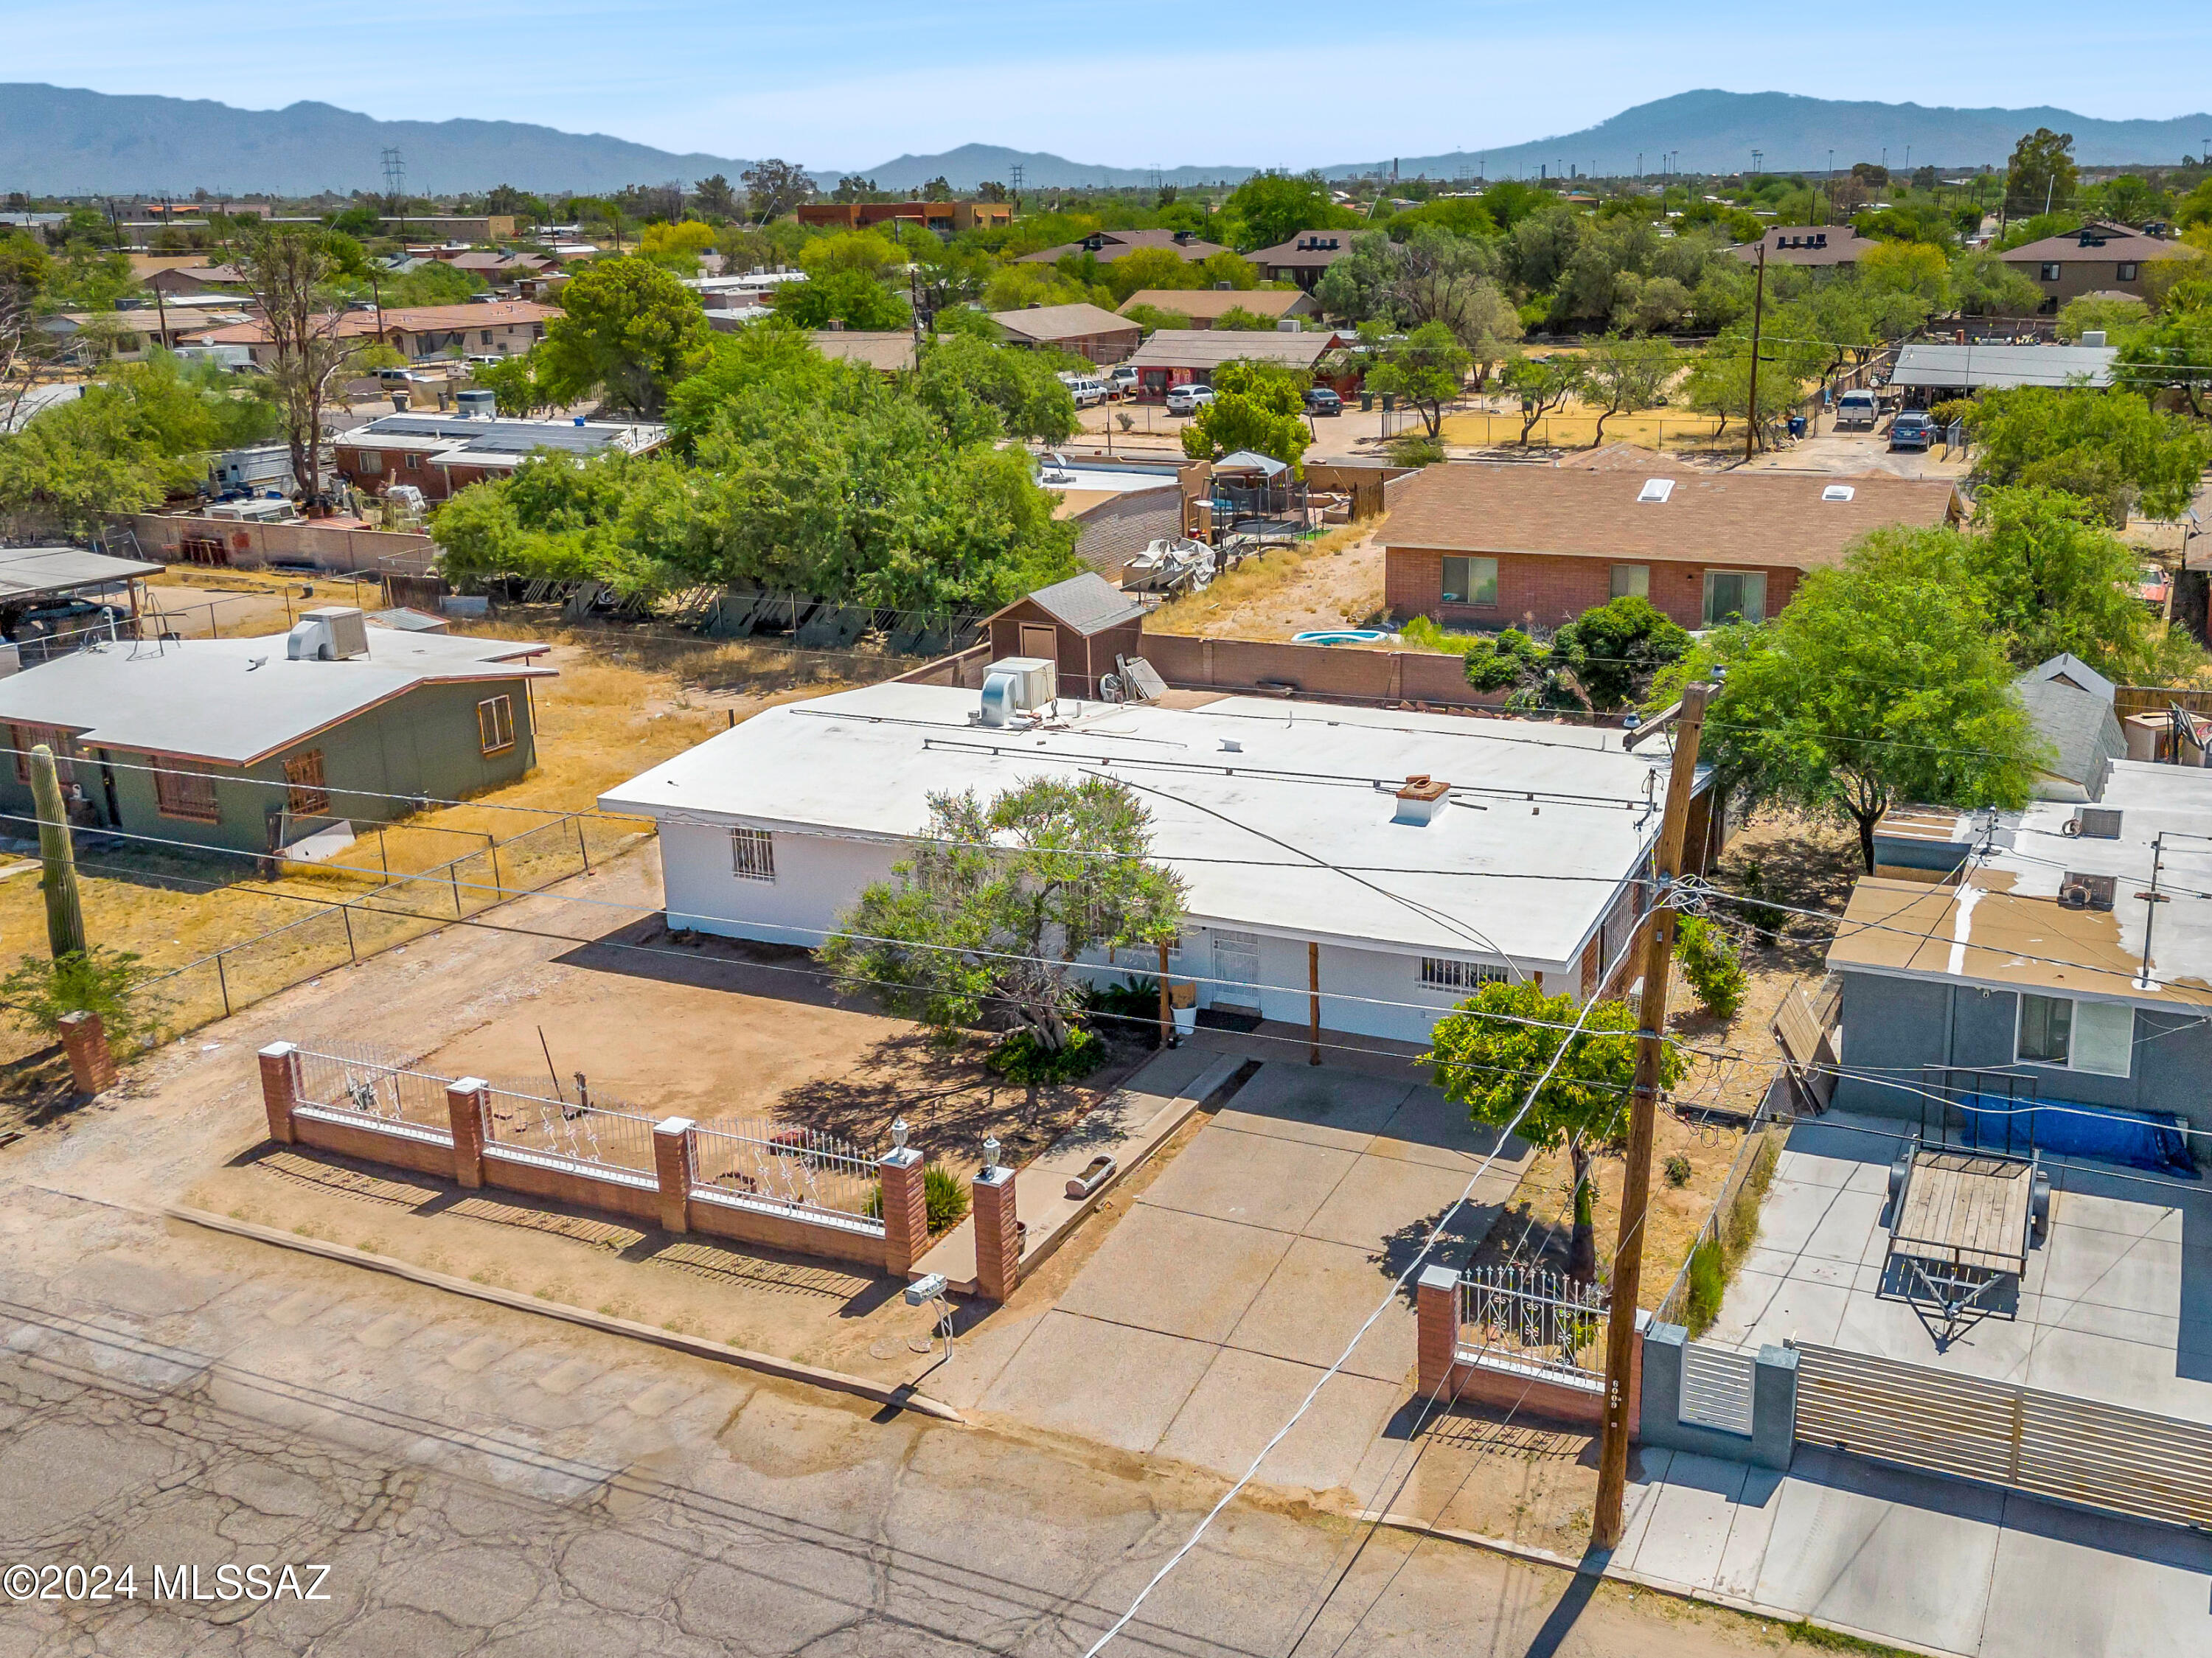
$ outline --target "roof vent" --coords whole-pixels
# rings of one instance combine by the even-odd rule
[[[1396,793],[1393,822],[1419,825],[1433,822],[1444,810],[1448,803],[1449,785],[1424,774],[1408,775],[1404,786]]]
[[[369,653],[364,612],[354,607],[326,607],[305,611],[287,635],[287,655],[289,659],[344,660],[367,657]]]
[[[1674,485],[1674,480],[1668,478],[1649,478],[1644,484],[1637,498],[1638,503],[1662,504],[1668,501]]]
[[[2122,809],[2084,807],[2065,827],[2063,832],[2068,835],[2081,838],[2116,840],[2120,837],[2124,816]],[[2069,875],[2068,880],[2076,878]]]
[[[1824,501],[1838,502],[1848,502],[1854,499],[1855,490],[1853,486],[1843,484],[1830,484],[1822,489],[1820,499]]]
[[[2064,908],[2108,912],[2114,908],[2118,877],[2069,872],[2062,878],[2059,893],[2059,903]]]

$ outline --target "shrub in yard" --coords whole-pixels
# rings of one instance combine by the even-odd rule
[[[1048,1086],[1076,1081],[1096,1068],[1106,1058],[1104,1042],[1097,1034],[1085,1029],[1073,1031],[1066,1046],[1056,1050],[1046,1048],[1028,1029],[1013,1031],[987,1055],[986,1066],[1008,1081],[1029,1086]]]
[[[1677,1188],[1685,1187],[1693,1176],[1693,1167],[1686,1157],[1676,1154],[1668,1157],[1663,1166],[1665,1177],[1669,1186]]]
[[[1410,467],[1425,467],[1443,462],[1446,458],[1444,449],[1439,441],[1423,434],[1412,434],[1397,439],[1393,442],[1390,451],[1391,462],[1394,465]]]
[[[933,1162],[924,1168],[925,1207],[928,1230],[933,1235],[955,1226],[968,1212],[970,1199],[965,1182],[942,1165]],[[882,1218],[882,1187],[879,1181],[872,1186],[863,1200],[862,1213],[872,1218]]]
[[[1157,1044],[1158,1038],[1159,1007],[1159,983],[1156,978],[1132,975],[1118,983],[1089,987],[1088,1002],[1093,1016],[1112,1021],[1109,1028],[1115,1034]]]
[[[1741,1006],[1747,979],[1733,938],[1703,918],[1685,917],[1679,923],[1675,954],[1704,1010],[1718,1018],[1729,1018]]]
[[[1697,1247],[1690,1257],[1686,1316],[1688,1331],[1694,1337],[1710,1327],[1717,1317],[1726,1285],[1722,1248],[1717,1241],[1709,1237]]]
[[[151,974],[137,954],[96,944],[88,951],[73,951],[51,961],[27,956],[0,982],[0,995],[19,1022],[47,1036],[59,1038],[62,1016],[81,1010],[98,1015],[111,1045],[120,1049],[157,1035],[166,1004],[150,987]]]
[[[933,1234],[950,1229],[965,1217],[970,1206],[968,1185],[943,1165],[932,1162],[924,1169],[925,1205],[929,1230]]]

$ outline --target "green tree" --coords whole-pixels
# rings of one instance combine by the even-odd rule
[[[770,301],[775,315],[804,329],[822,330],[836,324],[858,331],[890,331],[912,327],[913,313],[906,298],[862,270],[845,270],[803,282],[789,282],[780,285]]]
[[[1536,425],[1549,411],[1561,406],[1580,389],[1583,371],[1577,361],[1562,356],[1537,358],[1517,355],[1509,361],[1499,380],[1505,391],[1519,398],[1523,424],[1519,441],[1525,448]]]
[[[1680,660],[1691,647],[1690,635],[1640,595],[1625,595],[1587,610],[1557,631],[1551,644],[1551,663],[1571,671],[1594,709],[1609,710],[1639,699],[1656,674]]]
[[[2184,636],[2166,629],[2134,596],[2142,556],[2112,532],[2099,502],[2036,487],[1991,487],[1979,491],[1971,526],[1877,530],[1850,555],[1856,565],[1904,580],[1930,580],[1971,596],[2014,667],[2025,669],[2066,652],[2123,683],[2153,683],[2186,677],[2197,664]]]
[[[2203,472],[2212,464],[2212,434],[2177,415],[2159,411],[2141,392],[2022,386],[1985,393],[1965,415],[1976,453],[1975,477],[1986,483],[2039,486],[2096,500],[2103,505],[2116,529],[2124,526],[2134,507],[2155,519],[2177,519],[2188,510]]]
[[[750,216],[763,224],[789,213],[816,192],[812,179],[800,166],[772,157],[743,171],[740,176],[746,191]]]
[[[1121,313],[1126,320],[1138,324],[1146,337],[1163,328],[1174,331],[1188,331],[1193,327],[1193,319],[1188,313],[1146,304],[1137,304],[1127,307]]]
[[[1181,440],[1185,454],[1197,459],[1216,459],[1245,449],[1287,463],[1297,471],[1312,437],[1304,410],[1304,395],[1310,378],[1277,364],[1233,360],[1220,364],[1211,378],[1216,398],[1204,405],[1183,429]]]
[[[1627,340],[1616,333],[1609,334],[1588,349],[1583,359],[1583,376],[1579,393],[1584,404],[1598,411],[1592,447],[1603,444],[1603,425],[1612,416],[1654,407],[1680,368],[1680,357],[1670,343],[1662,340]]]
[[[636,255],[682,277],[697,276],[702,255],[715,248],[718,238],[714,228],[697,220],[648,224],[641,234]]]
[[[534,353],[541,358],[540,377],[559,402],[566,404],[600,391],[616,405],[653,417],[663,411],[671,389],[706,361],[711,334],[703,313],[689,292],[667,271],[639,258],[620,256],[595,260],[578,272],[562,291],[562,314],[548,323],[545,339]]]
[[[363,266],[358,244],[319,226],[272,225],[252,233],[235,259],[263,318],[271,351],[265,374],[283,416],[294,477],[313,512],[320,487],[324,432],[321,414],[331,384],[352,364],[368,341],[342,333],[340,303],[331,285],[342,275],[357,275]]]
[[[2155,318],[2146,322],[2139,308],[2131,322],[2119,300],[2076,300],[2060,314],[2062,333],[2071,318],[2077,327],[2099,326],[2113,331],[2124,382],[2138,389],[2164,388],[2181,397],[2192,416],[2203,421],[2212,401],[2212,277],[2190,277],[2166,291]],[[2104,307],[2094,314],[2075,310],[2094,304]]]
[[[2069,343],[2079,343],[2085,331],[2102,331],[2107,333],[2108,343],[2120,344],[2130,331],[2147,323],[2151,313],[2145,301],[2124,294],[2094,294],[2080,295],[2066,303],[2057,313],[2057,331],[2059,338]],[[2128,378],[2140,383],[2140,378],[2130,374]]]
[[[1151,859],[1151,815],[1135,793],[1117,780],[1037,778],[983,801],[971,793],[933,794],[923,838],[884,881],[866,890],[820,951],[821,958],[848,993],[869,994],[948,1036],[1001,1009],[1043,1054],[1064,1053],[1076,1038],[1086,997],[1076,965],[1086,952],[1146,948],[1176,933],[1182,918],[1183,884]]]
[[[2032,316],[2041,307],[2042,293],[2036,284],[2003,262],[1997,251],[1986,247],[1966,251],[1953,264],[1952,292],[1962,313],[1968,316]]]
[[[167,1004],[155,987],[157,975],[137,954],[97,944],[89,950],[44,960],[27,955],[0,982],[0,997],[20,1023],[52,1039],[61,1036],[64,1016],[82,1011],[97,1015],[112,1045],[119,1048],[158,1034]]]
[[[1515,1133],[1540,1151],[1567,1151],[1574,1177],[1569,1273],[1583,1283],[1595,1280],[1594,1159],[1598,1153],[1626,1144],[1636,1060],[1636,1017],[1624,1002],[1606,1000],[1584,1011],[1570,993],[1547,995],[1532,982],[1490,983],[1436,1023],[1424,1062],[1431,1066],[1433,1083],[1453,1102],[1467,1108],[1474,1121],[1500,1129],[1519,1119]],[[1680,1048],[1670,1041],[1662,1049],[1660,1087],[1674,1087],[1687,1070]]]
[[[1439,438],[1445,406],[1459,398],[1473,357],[1443,322],[1426,322],[1402,339],[1372,340],[1364,388],[1402,399],[1419,414],[1430,438]]]
[[[494,392],[496,409],[501,415],[520,419],[532,419],[561,405],[541,374],[541,366],[536,350],[473,367],[471,378],[476,386]]]
[[[1846,820],[1856,826],[1865,868],[1874,868],[1874,826],[1893,805],[1914,800],[1969,807],[2017,807],[2027,799],[2042,744],[2011,688],[2014,672],[1973,594],[1943,581],[1872,565],[1850,563],[1809,573],[1783,613],[1771,623],[1720,629],[1654,687],[1653,701],[1723,660],[1728,675],[1705,722],[1705,753],[1729,786],[1748,796]]]
[[[218,370],[213,387],[184,371],[166,353],[146,365],[114,365],[78,397],[45,407],[14,434],[0,434],[0,507],[35,508],[72,524],[89,525],[114,512],[146,510],[191,489],[204,475],[204,451],[268,440],[278,431],[276,410],[257,396],[235,396]]]
[[[1904,295],[1911,300],[1918,314],[1912,320],[1948,309],[1951,301],[1949,262],[1942,247],[1928,243],[1891,240],[1865,252],[1859,263],[1858,279],[1874,292]]]
[[[2075,195],[2078,175],[2072,155],[2074,137],[2041,127],[2018,140],[2008,166],[2004,210],[2008,217],[2024,217],[2069,206]]]
[[[1769,424],[1796,404],[1804,392],[1802,358],[1797,362],[1764,344],[1758,366],[1756,410],[1752,409],[1753,359],[1748,330],[1739,323],[1725,331],[1692,360],[1683,387],[1683,399],[1692,408],[1717,416],[1721,423],[1715,433],[1717,438],[1730,421],[1753,417],[1762,435]]]
[[[1236,245],[1246,250],[1275,246],[1291,239],[1302,230],[1356,228],[1361,221],[1333,202],[1326,182],[1317,172],[1295,175],[1271,171],[1250,175],[1233,191],[1223,205],[1223,216],[1239,227]]]
[[[916,396],[937,411],[958,441],[988,441],[1004,434],[1049,444],[1065,442],[1079,428],[1073,396],[1044,356],[1031,351],[992,344],[972,337],[952,337],[929,343],[922,351],[915,388]]]
[[[1214,330],[1227,331],[1270,332],[1275,330],[1275,319],[1255,313],[1241,306],[1232,306],[1215,318],[1212,325]]]

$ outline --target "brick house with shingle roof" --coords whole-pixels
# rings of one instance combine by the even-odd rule
[[[1451,463],[1434,465],[1396,486],[1383,531],[1386,605],[1400,618],[1421,614],[1456,628],[1557,627],[1614,597],[1638,593],[1683,627],[1698,629],[1738,616],[1758,621],[1780,611],[1806,571],[1838,564],[1858,538],[1884,526],[1920,527],[1959,521],[1963,509],[1952,483],[1874,475],[1847,477],[1737,471],[1698,474],[1664,465],[1646,468]]]

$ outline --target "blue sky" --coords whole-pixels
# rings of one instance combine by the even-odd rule
[[[0,0],[6,79],[216,100],[260,109],[312,98],[386,118],[507,118],[723,155],[780,155],[815,167],[861,166],[974,141],[1116,165],[1303,165],[1516,143],[1577,130],[1634,104],[1697,87],[1966,106],[2050,104],[2106,118],[2179,116],[2212,100],[2212,9],[2201,0],[2151,0],[2094,10],[2041,0],[1869,11],[1862,5],[1632,4],[1601,0],[1574,8],[1426,0],[1368,9],[1297,0],[1125,0],[1115,5],[994,0],[946,8],[855,0],[837,7],[641,0],[622,6],[566,0],[243,0],[201,15],[142,0]]]

